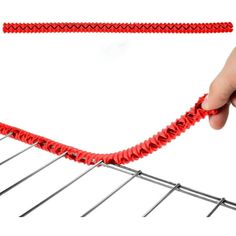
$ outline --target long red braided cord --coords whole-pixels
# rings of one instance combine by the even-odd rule
[[[101,160],[107,163],[125,164],[143,157],[155,151],[165,145],[169,142],[174,139],[201,119],[205,118],[208,115],[214,115],[218,113],[218,110],[205,111],[200,107],[206,95],[200,98],[193,108],[192,108],[178,119],[174,122],[161,131],[154,135],[154,136],[143,142],[125,150],[113,153],[103,154],[98,154],[85,151],[59,143],[49,139],[28,132],[15,127],[0,123],[0,134],[6,135],[12,132],[12,138],[23,142],[29,144],[37,143],[36,147],[40,148],[44,150],[55,154],[60,155],[65,152],[67,152],[66,157],[73,160],[78,162],[82,162],[88,164],[93,164]]]
[[[30,144],[37,142],[36,148],[37,147],[49,152],[59,155],[67,151],[66,157],[70,159],[88,164],[93,164],[101,160],[102,160],[106,163],[111,163],[124,164],[136,160],[149,154],[155,151],[174,139],[201,119],[208,115],[212,115],[217,114],[217,110],[206,111],[201,108],[201,104],[205,96],[205,95],[199,99],[195,106],[174,122],[161,131],[156,134],[152,137],[137,145],[125,150],[113,153],[105,154],[100,154],[92,153],[77,149],[54,141],[5,124],[0,123],[0,133],[4,135],[12,133],[11,137],[17,140]],[[61,32],[81,32],[132,33],[214,33],[233,32],[233,24],[230,22],[224,22],[222,23],[4,23],[3,30],[6,33],[38,33]]]
[[[3,28],[3,32],[8,33],[40,33],[63,32],[83,32],[118,33],[214,33],[233,32],[233,25],[231,22],[211,23],[86,23],[82,22],[80,23],[4,23]]]

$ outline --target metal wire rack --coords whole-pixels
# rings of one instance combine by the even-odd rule
[[[123,188],[133,180],[137,178],[162,186],[169,189],[165,195],[151,206],[143,215],[143,217],[147,217],[151,213],[164,201],[172,194],[177,191],[202,200],[207,201],[214,204],[214,206],[207,216],[208,217],[212,216],[219,207],[224,207],[229,209],[236,210],[236,203],[228,200],[223,197],[218,197],[193,189],[185,186],[180,183],[176,183],[159,178],[145,173],[140,170],[136,170],[123,165],[113,164],[107,164],[102,161],[100,161],[95,164],[91,166],[85,171],[81,173],[75,178],[41,201],[37,204],[20,215],[20,217],[24,217],[28,215],[32,212],[64,190],[96,168],[101,166],[109,169],[125,173],[130,176],[109,194],[107,195],[95,205],[82,214],[81,217],[85,217],[90,214],[106,201]],[[56,162],[65,156],[66,152],[42,166],[34,171],[3,190],[0,190],[0,196],[6,194],[11,190],[35,175]],[[36,142],[13,155],[0,162],[0,167],[6,163],[14,159],[33,148],[38,143]],[[1,137],[0,140],[1,142],[11,136],[11,133]]]

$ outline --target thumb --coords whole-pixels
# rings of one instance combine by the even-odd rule
[[[224,106],[229,100],[231,95],[234,91],[235,90],[231,85],[229,82],[228,78],[221,73],[220,73],[212,83],[210,86],[209,93],[208,95],[202,104],[203,109],[208,110],[217,109]]]
[[[210,86],[209,93],[202,105],[203,109],[207,110],[216,109],[217,109],[224,106],[229,101],[232,94],[236,89],[236,81],[235,77],[236,73],[235,67],[236,69],[236,48],[234,48],[227,60],[224,66],[224,67],[220,73],[211,84]]]

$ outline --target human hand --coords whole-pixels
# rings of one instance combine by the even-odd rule
[[[209,117],[209,121],[212,128],[217,129],[221,129],[225,124],[227,120],[229,111],[229,107],[231,103],[236,108],[236,49],[235,47],[227,60],[222,70],[218,75],[213,81],[210,86],[208,95],[205,100],[202,104],[202,108],[206,110],[219,109],[219,113],[215,115]]]

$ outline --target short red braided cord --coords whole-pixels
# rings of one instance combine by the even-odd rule
[[[214,115],[218,113],[218,110],[205,111],[200,107],[206,95],[204,96],[200,98],[193,108],[192,108],[178,119],[172,123],[160,132],[159,132],[152,137],[145,141],[137,145],[125,150],[113,153],[105,154],[100,154],[92,153],[80,150],[76,148],[65,145],[46,138],[42,137],[8,125],[0,123],[0,133],[4,135],[8,134],[12,131],[12,135],[10,137],[28,144],[32,144],[38,142],[36,146],[37,147],[49,152],[59,155],[67,151],[66,157],[70,159],[88,164],[93,164],[101,160],[107,163],[125,164],[143,157],[155,151],[165,145],[169,142],[174,139],[201,119],[208,115]]]
[[[80,22],[82,23],[4,23],[3,28],[4,33],[40,33],[63,32],[80,32],[109,33],[107,32],[114,33],[216,33],[233,32],[233,25],[231,22],[213,23],[86,23]]]

